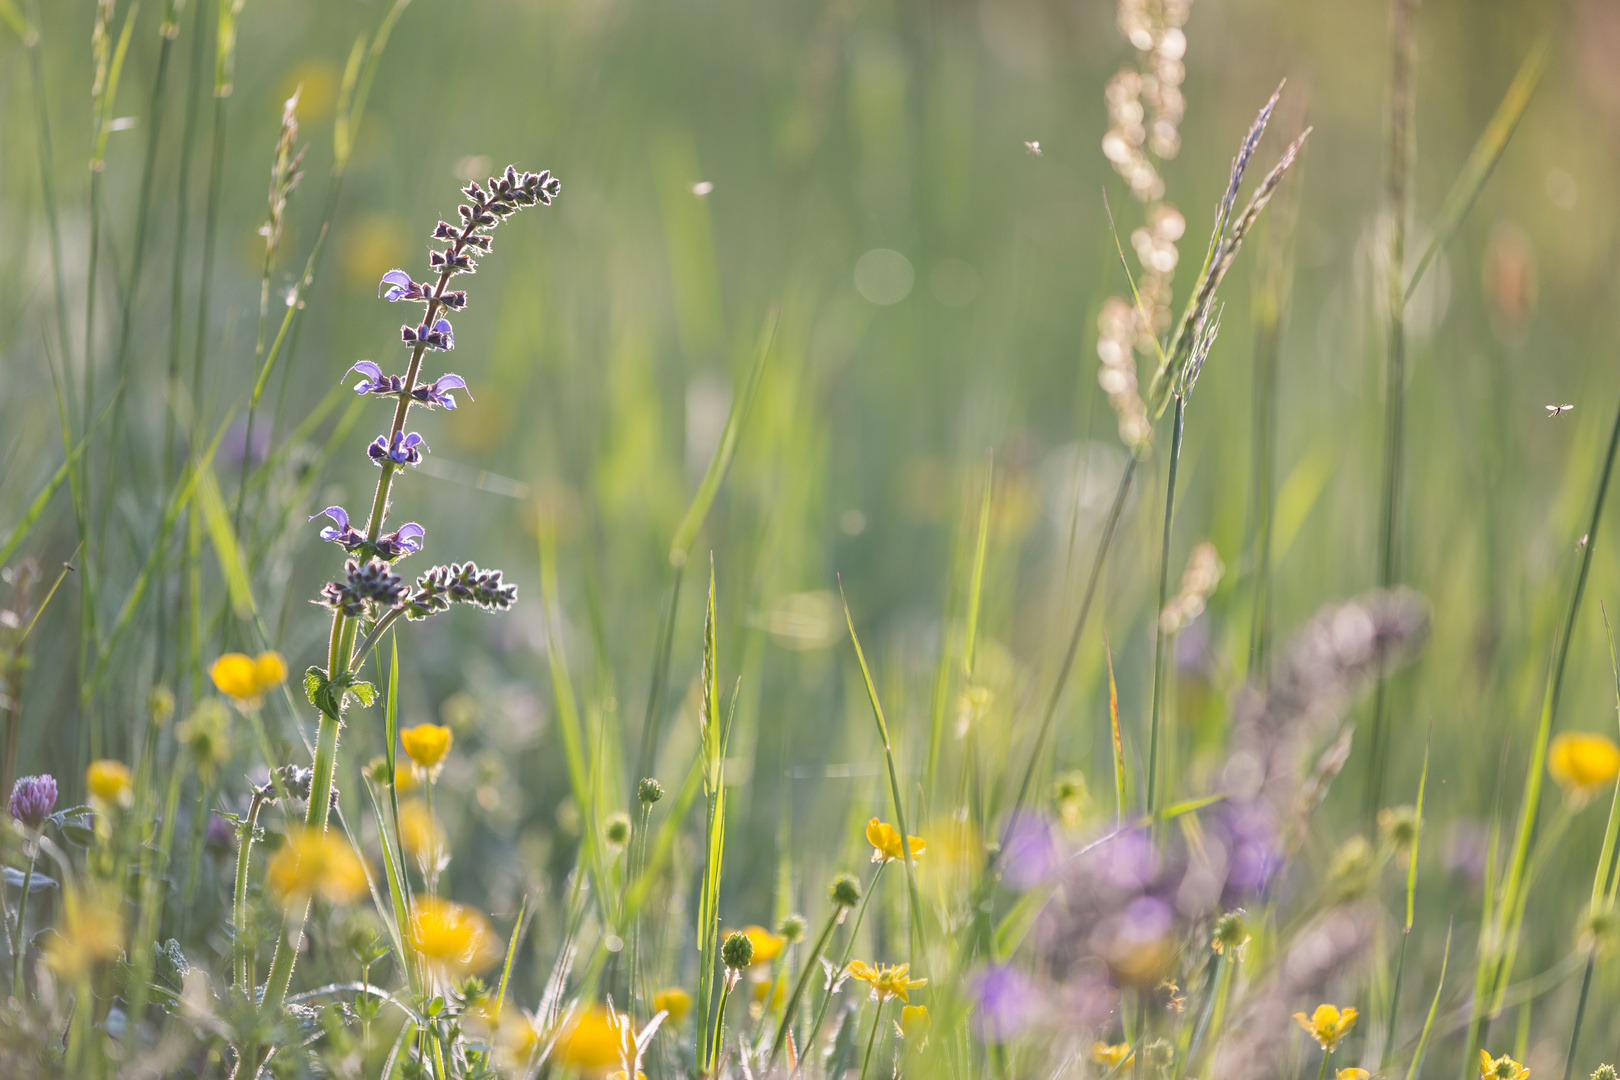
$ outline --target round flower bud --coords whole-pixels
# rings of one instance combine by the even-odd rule
[[[862,895],[861,881],[852,874],[844,873],[835,878],[829,890],[830,899],[837,906],[845,908],[852,908],[860,902]]]
[[[664,790],[662,786],[656,779],[649,777],[641,780],[638,787],[638,798],[644,807],[648,807],[661,800],[664,795]]]
[[[802,940],[805,932],[806,924],[804,917],[796,912],[785,916],[778,925],[778,934],[790,942],[796,943]]]
[[[176,704],[174,694],[169,688],[160,685],[152,689],[148,696],[147,703],[148,713],[153,723],[162,726],[174,715]]]
[[[749,966],[753,956],[753,944],[748,935],[739,930],[728,935],[723,942],[721,953],[722,960],[727,969],[740,970]]]
[[[620,811],[609,815],[605,823],[604,835],[607,842],[614,847],[622,848],[629,840],[631,833],[631,823],[629,817]]]

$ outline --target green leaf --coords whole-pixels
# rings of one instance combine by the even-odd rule
[[[320,695],[328,682],[327,674],[323,668],[312,666],[306,670],[303,683],[307,699],[310,703],[318,708],[320,707]]]
[[[373,705],[377,697],[378,692],[376,686],[369,682],[356,680],[346,688],[354,695],[359,698],[364,707],[369,707]]]

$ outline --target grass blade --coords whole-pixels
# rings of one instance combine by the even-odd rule
[[[1418,262],[1404,291],[1403,302],[1409,303],[1431,262],[1452,240],[1500,159],[1523,114],[1544,70],[1550,39],[1544,34],[1526,56],[1492,118],[1476,143],[1442,205],[1438,224],[1434,236]]]
[[[1439,1004],[1444,987],[1445,978],[1448,965],[1452,930],[1448,923],[1448,931],[1437,988],[1434,996],[1405,1080],[1416,1080],[1422,1063],[1428,1040],[1433,1029]]]
[[[1116,796],[1116,824],[1123,824],[1125,817],[1127,798],[1126,784],[1127,778],[1118,710],[1118,694],[1111,653],[1105,636],[1104,646],[1108,679],[1109,699],[1109,710]]]

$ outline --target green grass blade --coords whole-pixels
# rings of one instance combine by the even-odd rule
[[[1419,845],[1421,837],[1427,774],[1430,760],[1430,749],[1432,742],[1432,719],[1429,728],[1429,737],[1426,741],[1425,750],[1415,808],[1414,831],[1406,884],[1406,900],[1404,930],[1409,933],[1414,923],[1415,898]]]
[[[963,650],[963,663],[964,679],[971,681],[974,669],[976,643],[982,596],[982,590],[991,517],[994,475],[994,465],[992,456],[987,452],[985,470],[986,474],[968,593],[968,603]]]
[[[670,553],[671,564],[677,567],[684,566],[691,546],[703,524],[729,468],[742,427],[755,395],[767,360],[772,350],[779,319],[779,309],[772,308],[762,333],[754,364],[741,392],[734,397],[718,444],[697,490],[672,539]]]
[[[1492,118],[1476,143],[1441,207],[1439,222],[1433,238],[1421,257],[1405,289],[1404,300],[1409,303],[1433,259],[1449,244],[1494,170],[1518,124],[1543,72],[1551,38],[1545,35],[1530,50]]]
[[[1452,931],[1449,925],[1437,987],[1411,1063],[1405,1080],[1416,1080],[1422,1063],[1428,1040],[1433,1029],[1444,985],[1448,965]]]
[[[69,475],[73,466],[88,444],[88,436],[79,441],[50,480],[29,505],[27,510],[0,545],[0,564],[6,563],[29,534],[44,512],[54,494]]]
[[[1616,841],[1620,838],[1620,784],[1617,784],[1612,799],[1598,864],[1594,876],[1591,904],[1595,910],[1606,895],[1612,904],[1613,897],[1609,887],[1615,860]],[[1606,612],[1606,606],[1600,605],[1602,612],[1615,686],[1617,706],[1617,717],[1620,717],[1620,659],[1617,655],[1614,633]]]
[[[917,886],[910,845],[911,838],[904,815],[904,802],[892,741],[877,691],[860,643],[840,579],[840,593],[847,625],[861,671],[886,761],[891,796],[896,819],[895,826],[900,834],[903,854],[902,862],[905,873],[911,918],[912,961],[926,976],[928,972],[927,938],[923,920],[924,912]]]
[[[710,1029],[719,1022],[714,1015],[718,1008],[715,992],[720,946],[719,889],[723,864],[725,820],[724,754],[718,698],[715,578],[711,560],[704,632],[701,717],[702,733],[702,774],[708,805],[705,833],[705,857],[697,930],[700,951],[697,1020],[697,1066],[702,1075],[712,1074],[720,1053],[717,1030]]]
[[[1118,693],[1110,648],[1105,638],[1104,642],[1109,694],[1109,714],[1111,726],[1111,739],[1116,795],[1116,824],[1123,824],[1127,799],[1127,777],[1119,717]]]

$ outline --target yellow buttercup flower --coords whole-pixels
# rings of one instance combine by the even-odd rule
[[[1331,1052],[1353,1027],[1359,1013],[1353,1006],[1341,1010],[1331,1004],[1320,1004],[1309,1018],[1303,1011],[1292,1016],[1309,1035],[1325,1050]]]
[[[1350,1068],[1338,1069],[1335,1074],[1336,1080],[1369,1080],[1371,1074],[1367,1070],[1359,1068],[1354,1067]]]
[[[899,832],[892,826],[875,817],[869,821],[865,831],[866,838],[874,849],[872,862],[885,862],[903,858],[905,854],[903,849]],[[927,846],[921,837],[909,836],[910,853],[914,862]]]
[[[487,969],[499,958],[500,950],[486,921],[480,913],[463,905],[432,897],[421,897],[416,901],[409,922],[409,940],[428,968],[448,979],[455,979]]]
[[[867,983],[872,987],[872,996],[881,1002],[893,997],[909,1003],[909,990],[926,985],[927,979],[913,980],[908,978],[909,964],[893,965],[869,965],[856,959],[845,969],[848,976]]]
[[[621,1069],[608,1075],[607,1080],[627,1080],[627,1072]],[[636,1073],[636,1080],[647,1080],[646,1074],[638,1070]]]
[[[1593,793],[1613,782],[1620,773],[1620,747],[1605,736],[1583,732],[1564,732],[1553,738],[1548,751],[1547,767],[1550,774],[1572,800],[1583,802]]]
[[[667,1012],[669,1023],[677,1024],[689,1014],[692,1006],[691,994],[679,987],[671,987],[657,992],[652,1000],[654,1010]]]
[[[1493,1060],[1487,1051],[1480,1050],[1482,1080],[1522,1080],[1530,1074],[1528,1069],[1505,1054]]]
[[[253,658],[241,653],[227,653],[220,656],[208,670],[216,687],[230,698],[237,707],[244,710],[257,708],[261,703],[264,693],[286,680],[289,671],[285,660],[278,652],[266,651]]]
[[[1091,1052],[1092,1061],[1111,1068],[1130,1063],[1134,1057],[1128,1043],[1109,1044],[1099,1041],[1094,1043]]]
[[[591,1006],[572,1019],[559,1035],[552,1053],[552,1060],[586,1076],[602,1076],[616,1066],[623,1067],[627,1044],[630,1040],[629,1019],[599,1006]]]
[[[453,741],[451,729],[445,726],[425,723],[399,731],[401,743],[407,754],[423,770],[431,770],[447,756]]]
[[[106,902],[69,890],[63,897],[63,920],[44,949],[46,963],[64,980],[72,981],[89,975],[97,964],[117,958],[123,951],[123,923],[115,901]]]
[[[747,936],[753,948],[750,964],[755,965],[768,962],[780,953],[786,942],[785,938],[757,925],[752,925],[744,928],[742,932]]]
[[[86,787],[92,800],[104,806],[117,806],[128,808],[133,802],[133,786],[131,773],[128,767],[118,760],[103,759],[91,762],[86,771]]]
[[[766,978],[752,984],[751,995],[751,1001],[762,1006],[769,1000],[769,1006],[772,1010],[782,1008],[785,998],[785,982],[779,977],[774,980]]]
[[[269,860],[266,870],[266,890],[286,906],[292,907],[317,895],[335,904],[352,903],[367,891],[367,879],[364,864],[349,844],[335,833],[303,828],[298,828],[289,833],[287,841]]]
[[[909,1039],[917,1038],[927,1033],[931,1024],[930,1016],[926,1006],[918,1005],[914,1006],[908,1005],[903,1007],[901,1011],[900,1028],[903,1037]]]
[[[405,853],[422,865],[431,866],[436,865],[445,849],[446,841],[442,827],[421,800],[413,799],[401,803],[399,810],[400,839]]]

